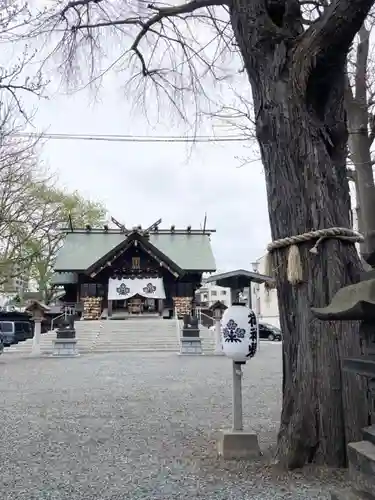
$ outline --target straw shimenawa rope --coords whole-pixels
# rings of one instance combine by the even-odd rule
[[[358,232],[347,228],[334,227],[332,228],[312,231],[299,235],[288,237],[274,241],[267,246],[266,265],[266,275],[273,277],[274,271],[272,260],[272,252],[275,250],[289,247],[287,269],[287,276],[288,280],[293,286],[303,282],[303,275],[302,264],[298,245],[313,240],[317,240],[314,246],[310,249],[310,253],[314,254],[318,254],[318,248],[322,241],[334,238],[351,243],[364,242],[364,236]]]

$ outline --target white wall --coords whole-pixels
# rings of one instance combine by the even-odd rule
[[[252,283],[252,304],[253,310],[259,314],[259,322],[268,323],[280,328],[279,313],[278,308],[277,293],[276,289],[267,289],[263,284],[259,285],[255,283]],[[256,261],[258,265],[258,272],[261,274],[265,274],[265,255]]]

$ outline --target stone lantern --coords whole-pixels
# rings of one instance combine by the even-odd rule
[[[227,307],[224,303],[220,301],[216,301],[215,303],[211,305],[209,309],[213,312],[214,323],[215,329],[215,349],[214,351],[215,355],[224,355],[222,342],[221,325],[221,321],[223,314]]]
[[[362,429],[362,441],[348,444],[349,474],[353,484],[353,492],[337,491],[332,494],[332,500],[360,500],[364,499],[375,500],[375,400],[374,396],[375,382],[375,279],[373,279],[374,271],[364,274],[361,282],[341,288],[332,299],[331,303],[326,308],[313,308],[312,312],[319,319],[323,321],[361,321],[359,332],[363,354],[356,358],[348,358],[343,360],[343,370],[355,373],[360,376],[367,378],[368,384],[365,390],[370,398],[371,407],[369,409],[369,415],[364,417],[371,425]]]
[[[45,315],[50,309],[49,307],[37,300],[31,300],[27,306],[26,311],[32,314],[32,318],[34,322],[34,333],[32,347],[32,354],[37,356],[41,354],[40,344],[41,334],[41,325]]]
[[[57,329],[56,338],[53,343],[53,356],[58,357],[73,357],[80,356],[77,349],[77,345],[76,332],[74,326],[74,319],[73,315],[71,315],[66,317],[62,323],[62,326]]]

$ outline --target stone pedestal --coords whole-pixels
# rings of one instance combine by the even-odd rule
[[[56,338],[53,342],[53,357],[75,357],[80,355],[77,349],[77,340],[74,338]]]
[[[201,355],[202,353],[202,348],[201,339],[198,337],[182,337],[180,343],[180,354],[183,355]]]
[[[259,446],[257,434],[240,431],[234,431],[228,430],[226,431],[222,431],[218,442],[218,454],[227,460],[253,460],[258,458],[262,455]]]
[[[349,474],[352,486],[352,490],[343,492],[337,491],[333,492],[331,496],[331,500],[375,500],[375,425],[364,428],[362,432],[363,436],[363,441],[348,444]]]
[[[76,334],[74,326],[74,317],[70,316],[64,320],[62,327],[57,330],[56,338],[53,342],[53,356],[58,357],[75,357],[79,355],[77,348],[77,343]]]
[[[200,335],[197,318],[189,315],[184,315],[184,324],[182,330],[182,336],[180,340],[180,355],[202,355],[202,346],[201,342]]]
[[[375,499],[375,447],[374,443],[366,440],[355,443],[348,444],[349,471],[350,479],[351,479],[354,490],[365,494],[367,499]],[[374,434],[372,430],[372,439],[374,439]],[[371,426],[371,429],[375,429],[375,426]]]

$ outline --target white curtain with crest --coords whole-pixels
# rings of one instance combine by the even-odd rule
[[[164,286],[162,278],[137,278],[131,279],[127,278],[123,279],[116,279],[110,278],[108,286],[108,300],[124,300],[132,298],[137,294],[146,298],[155,299],[164,299],[166,298]]]

